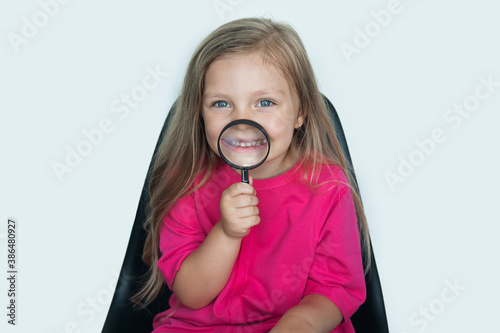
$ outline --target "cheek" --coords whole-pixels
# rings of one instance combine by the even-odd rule
[[[287,119],[282,119],[276,118],[267,123],[270,125],[265,126],[268,133],[272,139],[277,140],[291,140],[294,130],[294,123]]]
[[[205,127],[205,132],[207,140],[208,141],[210,142],[214,140],[216,135],[216,130],[214,126],[210,126],[210,125]]]
[[[205,124],[205,134],[207,142],[214,152],[218,154],[217,144],[218,138],[223,127],[220,125],[214,122],[210,122]]]
[[[217,144],[217,138],[218,138],[216,129],[213,127],[207,127],[206,130],[206,138],[208,142],[212,147]]]

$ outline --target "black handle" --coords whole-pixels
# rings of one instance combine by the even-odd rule
[[[242,181],[243,183],[247,183],[248,185],[249,181],[248,170],[246,169],[242,169],[241,175],[242,177]]]

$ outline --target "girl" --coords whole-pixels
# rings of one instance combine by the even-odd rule
[[[354,332],[350,318],[365,298],[362,252],[369,259],[367,229],[359,196],[341,150],[301,40],[291,27],[264,19],[241,19],[223,25],[207,37],[196,50],[189,64],[178,106],[167,134],[160,147],[151,176],[151,213],[145,225],[148,234],[142,259],[150,265],[149,280],[133,300],[144,306],[156,297],[165,283],[173,292],[168,310],[156,315],[153,324],[154,332]],[[270,136],[271,148],[267,161],[250,172],[250,184],[242,183],[239,173],[221,161],[217,148],[218,136],[224,126],[235,119],[250,119],[261,124]],[[239,139],[246,144],[253,139],[243,133]]]

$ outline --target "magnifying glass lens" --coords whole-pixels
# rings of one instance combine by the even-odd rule
[[[230,122],[221,132],[218,143],[219,153],[223,160],[232,167],[243,171],[242,175],[249,170],[257,167],[265,161],[270,151],[270,144],[268,135],[262,126],[255,122],[244,119]]]
[[[264,159],[268,151],[268,143],[266,138],[260,130],[250,125],[242,124],[238,124],[227,129],[220,138],[220,145],[222,153],[232,164],[245,168],[251,167],[257,164]]]

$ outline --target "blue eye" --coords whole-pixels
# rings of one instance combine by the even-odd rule
[[[269,107],[275,104],[272,101],[268,100],[261,100],[257,105],[260,107]]]
[[[213,104],[216,107],[223,108],[230,107],[230,106],[227,102],[223,101],[218,101]]]

